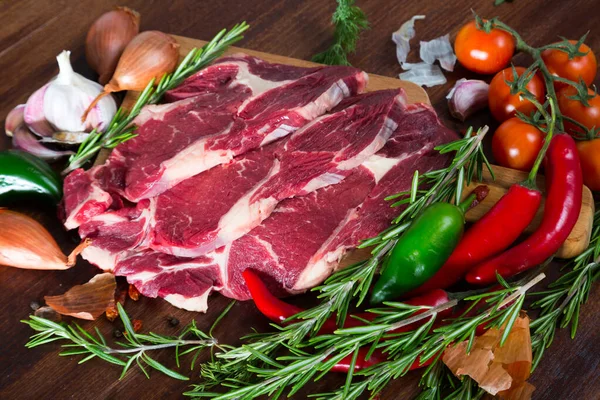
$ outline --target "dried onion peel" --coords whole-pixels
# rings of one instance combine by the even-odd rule
[[[60,314],[88,320],[93,320],[103,314],[107,308],[114,306],[114,298],[116,287],[116,281],[113,273],[104,273],[95,276],[88,282],[82,285],[76,285],[63,294],[55,296],[45,296],[45,300],[48,306]]]
[[[89,241],[85,241],[75,248],[69,256],[64,255],[54,239],[46,229],[41,224],[30,217],[20,213],[0,208],[0,265],[8,266],[25,269],[50,270],[66,270],[75,264],[77,255],[89,245]]]

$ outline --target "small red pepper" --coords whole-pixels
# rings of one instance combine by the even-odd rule
[[[496,271],[504,278],[508,278],[542,263],[556,252],[568,237],[578,218],[581,210],[583,185],[581,168],[575,142],[571,136],[563,134],[557,134],[551,141],[546,156],[546,184],[548,189],[543,218],[541,223],[537,230],[524,241],[516,246],[477,266],[468,273],[466,278],[469,283],[476,284],[489,284],[496,281]],[[514,221],[510,220],[507,225]]]
[[[505,250],[514,243],[532,221],[541,202],[541,192],[536,189],[527,187],[526,184],[521,183],[512,185],[503,197],[478,221],[469,228],[456,248],[448,259],[432,278],[418,288],[408,293],[408,296],[413,296],[436,288],[445,289],[458,282],[472,267]]]

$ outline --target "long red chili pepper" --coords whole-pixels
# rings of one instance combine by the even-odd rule
[[[472,267],[501,252],[514,243],[532,221],[541,202],[541,192],[537,189],[528,187],[526,183],[519,183],[511,186],[508,191],[483,217],[468,229],[450,257],[432,278],[418,288],[408,293],[410,297],[434,289],[445,289],[458,282]]]
[[[243,273],[244,279],[256,306],[261,312],[264,315],[272,321],[280,324],[287,319],[305,309],[289,304],[274,296],[256,272],[250,269],[246,269]],[[432,290],[432,291],[405,301],[404,303],[410,305],[435,307],[443,304],[449,301],[448,293],[442,290]],[[345,328],[365,325],[360,319],[371,321],[378,315],[371,313],[359,313],[354,315],[359,318],[347,318],[343,326]],[[334,318],[329,318],[320,330],[319,334],[333,333],[338,327]],[[409,324],[392,332],[400,332],[409,330],[414,328],[414,324]],[[439,313],[442,317],[449,315],[452,311],[450,308]],[[414,315],[427,311],[425,310],[418,310]]]
[[[543,219],[537,230],[524,241],[516,246],[477,266],[468,273],[466,278],[469,283],[476,284],[489,284],[496,281],[496,271],[504,278],[510,277],[540,264],[555,253],[565,241],[576,223],[581,209],[583,184],[582,179],[582,174],[575,142],[569,135],[559,134],[552,139],[546,155],[546,175],[547,197],[544,209]]]

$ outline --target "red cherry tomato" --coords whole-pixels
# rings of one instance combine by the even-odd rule
[[[584,182],[591,190],[600,191],[600,139],[592,139],[594,140],[578,141],[577,144],[583,174]]]
[[[516,115],[517,110],[527,115],[531,114],[536,108],[533,103],[523,98],[520,93],[511,96],[510,88],[505,81],[513,82],[513,76],[512,68],[506,68],[495,75],[490,84],[489,93],[488,97],[490,110],[495,119],[500,122],[504,121]],[[545,89],[544,82],[538,75],[534,75],[526,86],[527,90],[533,94],[539,103],[544,103]],[[524,73],[526,69],[522,67],[515,67],[519,78]]]
[[[588,95],[594,95],[594,97],[588,100],[589,107],[584,106],[580,101],[568,98],[577,94],[577,89],[570,86],[559,91],[558,98],[558,103],[561,113],[565,116],[573,119],[580,123],[589,129],[596,128],[600,128],[600,95],[595,94],[593,90],[588,89]],[[565,124],[565,129],[567,132],[580,135],[584,133],[583,129],[567,121]]]
[[[588,86],[592,84],[595,78],[597,70],[597,61],[595,56],[591,49],[583,43],[579,48],[580,52],[588,54],[570,59],[568,53],[555,49],[548,49],[542,52],[542,58],[548,69],[551,74],[576,82],[579,82],[581,78]],[[568,86],[564,83],[556,82],[555,85],[556,89]],[[578,42],[571,39],[569,42],[573,44]]]
[[[488,33],[477,28],[475,21],[471,21],[462,27],[458,33],[455,42],[455,51],[458,61],[466,68],[471,71],[482,74],[492,74],[496,73],[507,66],[515,51],[515,42],[511,34],[505,31],[498,29],[493,29]]]
[[[534,126],[528,124],[516,117],[507,120],[500,125],[494,134],[492,140],[492,150],[494,157],[499,164],[506,167],[527,171],[531,169],[538,154],[543,144],[544,134]]]

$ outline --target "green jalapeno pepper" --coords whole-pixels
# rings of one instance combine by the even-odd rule
[[[450,256],[462,237],[465,221],[464,214],[476,198],[476,193],[469,196],[458,206],[447,203],[435,203],[425,208],[400,238],[385,261],[381,275],[375,284],[371,295],[370,302],[376,304],[396,298],[422,285],[436,273]]]
[[[44,161],[30,154],[21,151],[13,150],[9,150],[0,152],[0,204],[27,198],[33,196],[48,199],[51,203],[56,204],[62,199],[62,183],[60,178],[56,172]]]

